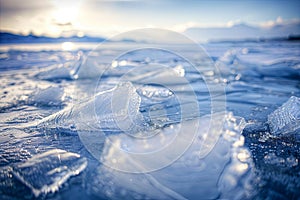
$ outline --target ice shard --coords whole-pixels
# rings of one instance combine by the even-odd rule
[[[291,133],[295,133],[298,129],[299,132],[300,126],[300,98],[293,96],[290,99],[272,113],[268,116],[268,122],[270,129],[271,134],[275,135],[276,136],[280,136]]]
[[[36,124],[37,127],[46,129],[57,128],[61,128],[67,130],[73,130],[76,128],[77,131],[101,131],[103,132],[108,131],[112,132],[125,131],[132,131],[143,127],[145,123],[139,109],[141,99],[134,87],[130,82],[125,82],[120,84],[113,89],[98,93],[93,97],[87,101],[81,103],[65,109],[46,118],[40,121]]]
[[[48,151],[41,154],[36,155],[24,162],[15,164],[11,166],[7,167],[1,169],[0,174],[4,181],[1,185],[0,189],[6,188],[7,189],[15,187],[15,185],[22,183],[22,185],[28,187],[36,198],[42,194],[46,194],[50,192],[54,192],[58,190],[70,177],[75,176],[79,174],[86,168],[87,164],[87,160],[78,154],[69,152],[59,149],[54,149]],[[10,178],[9,182],[6,181]],[[4,193],[8,191],[2,191]]]

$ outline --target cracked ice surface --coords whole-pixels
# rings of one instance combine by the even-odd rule
[[[146,150],[154,146],[159,151],[162,140],[168,140],[168,132],[177,130],[185,132],[186,137],[181,139],[182,142],[189,139],[191,129],[185,129],[181,126],[186,126],[193,125],[193,120],[185,121],[181,123],[185,125],[168,127],[163,129],[154,140],[157,142],[133,142],[129,137],[123,136],[120,137],[112,136],[104,143],[103,157],[102,161],[104,165],[99,166],[89,186],[93,193],[102,197],[113,199],[123,198],[134,199],[197,199],[201,197],[205,199],[224,198],[230,199],[248,197],[251,195],[251,188],[249,182],[251,175],[249,153],[243,146],[244,138],[240,135],[246,122],[241,118],[235,117],[230,113],[226,115],[223,113],[217,113],[212,116],[207,116],[201,117],[196,136],[189,147],[180,158],[158,170],[150,172],[140,173],[127,173],[126,170],[136,170],[147,169],[151,163],[164,162],[171,155],[166,153],[155,154],[157,156],[145,155],[144,159],[139,159],[137,155],[130,155],[130,151],[135,151],[137,148]],[[127,148],[125,153],[118,149],[127,143]],[[175,152],[180,143],[179,143],[172,147]],[[124,169],[124,172],[114,169]]]

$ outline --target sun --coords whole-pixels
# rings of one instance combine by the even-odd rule
[[[76,22],[79,12],[80,5],[80,1],[61,0],[53,0],[53,1],[55,8],[53,12],[53,18],[55,22],[55,23],[63,25],[68,24],[72,24],[75,22]]]

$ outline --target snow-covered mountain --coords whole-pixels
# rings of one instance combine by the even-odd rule
[[[243,23],[234,25],[230,27],[219,27],[207,28],[197,27],[189,28],[183,33],[196,41],[202,41],[225,40],[234,40],[255,39],[259,39],[282,38],[287,38],[290,36],[300,36],[300,22],[295,22],[293,23],[276,25],[267,27],[259,26],[251,26]]]

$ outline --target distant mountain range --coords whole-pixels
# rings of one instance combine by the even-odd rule
[[[295,22],[293,23],[283,24],[267,27],[251,26],[243,23],[234,25],[230,27],[221,27],[207,28],[197,27],[189,28],[185,31],[183,33],[198,42],[215,41],[257,41],[280,40],[299,40],[300,36],[300,22]],[[66,37],[61,37],[55,38],[43,36],[38,36],[31,34],[25,36],[6,32],[0,32],[0,44],[27,43],[50,43],[73,42],[96,42],[94,43],[102,42],[107,39],[103,37],[96,37],[86,36],[80,37],[76,36]],[[123,42],[149,42],[148,39],[153,39],[157,42],[176,41],[177,37],[172,38],[172,34],[166,38],[167,37],[156,34],[152,34],[150,37],[146,30],[145,35],[145,39],[134,34],[130,35],[126,38],[119,38],[116,40]]]
[[[61,37],[55,38],[43,36],[36,36],[32,34],[26,35],[27,36],[10,33],[4,32],[0,32],[0,43],[4,44],[23,43],[52,43],[71,42],[93,42],[97,43],[106,40],[105,38],[99,37],[94,37],[86,36],[80,37],[76,36],[66,37]]]
[[[245,24],[237,24],[233,26],[229,27],[207,28],[194,27],[188,29],[183,33],[191,38],[197,41],[213,41],[236,40],[255,39],[259,40],[260,39],[281,38],[292,39],[300,36],[300,22],[293,23],[279,25],[275,25],[270,27],[264,27],[252,26]]]

